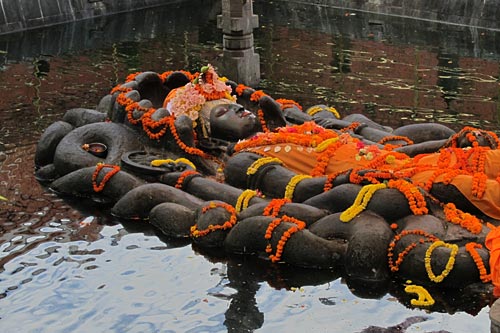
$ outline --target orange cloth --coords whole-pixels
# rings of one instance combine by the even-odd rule
[[[492,230],[488,234],[485,241],[485,245],[490,252],[490,257],[489,262],[491,274],[492,282],[494,286],[494,297],[500,297],[500,227],[496,227],[488,223],[488,227]]]
[[[485,214],[496,219],[500,219],[500,184],[496,179],[500,174],[500,150],[486,150],[485,155],[484,171],[487,176],[485,192],[481,199],[472,194],[473,177],[469,175],[459,175],[453,178],[451,182],[468,200]],[[318,162],[318,154],[313,147],[305,147],[290,143],[281,143],[243,149],[262,155],[279,158],[288,169],[300,174],[310,174]],[[351,141],[339,147],[329,159],[325,174],[330,174],[355,168],[367,168],[372,161],[361,157],[356,158],[359,150],[356,141]],[[439,152],[423,155],[416,163],[411,159],[394,161],[393,167],[397,168],[408,163],[408,169],[426,165],[431,168],[417,173],[410,178],[416,183],[425,183],[438,169]],[[384,163],[380,170],[390,170],[392,166]],[[454,164],[457,158],[452,152],[450,161],[450,165]],[[442,175],[435,178],[434,182],[442,182],[444,177]],[[379,154],[388,154],[388,151],[380,150]]]

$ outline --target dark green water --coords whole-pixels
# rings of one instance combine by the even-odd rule
[[[489,297],[469,297],[467,290],[434,295],[438,303],[429,311],[412,309],[402,285],[360,286],[334,272],[280,267],[252,258],[229,258],[198,252],[190,243],[168,240],[146,226],[122,224],[115,221],[100,207],[58,198],[40,186],[33,178],[33,157],[37,140],[47,126],[61,117],[67,109],[78,107],[93,108],[102,96],[132,72],[150,70],[158,72],[174,69],[197,70],[208,62],[219,68],[222,61],[222,32],[216,28],[216,15],[221,12],[215,1],[198,0],[184,6],[162,8],[0,37],[1,62],[0,87],[0,195],[8,199],[0,203],[0,331],[5,332],[284,332],[401,332],[386,329],[404,322],[407,332],[489,332]],[[292,5],[281,2],[254,1],[254,10],[260,17],[260,28],[255,31],[256,49],[261,58],[261,88],[273,97],[293,99],[306,106],[323,103],[335,106],[343,114],[360,112],[392,128],[421,121],[442,122],[454,128],[471,125],[500,132],[499,115],[500,33],[492,31],[383,17],[305,5]]]

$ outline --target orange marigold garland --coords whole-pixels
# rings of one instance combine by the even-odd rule
[[[120,171],[120,167],[116,165],[105,164],[103,163],[98,163],[95,170],[92,175],[92,182],[93,188],[95,192],[101,192],[104,188],[106,184],[114,175]],[[99,183],[97,183],[97,179],[100,172],[103,168],[111,168],[112,170],[107,173]]]
[[[254,92],[253,92],[251,96],[250,95],[250,100],[254,102],[258,102],[263,96],[268,96],[262,90],[258,90]]]
[[[418,240],[421,244],[427,241],[437,241],[438,239],[437,237],[422,230],[405,230],[400,233],[396,235],[389,245],[388,250],[388,263],[389,267],[392,272],[397,272],[405,257],[408,253],[418,245],[417,243],[411,243],[402,251],[398,254],[398,258],[394,262],[394,249],[398,241],[404,237],[408,235],[415,235],[425,237]]]
[[[269,242],[267,246],[265,251],[269,254],[269,257],[273,263],[280,261],[285,247],[286,243],[293,234],[299,231],[304,229],[306,227],[306,223],[302,221],[292,217],[285,215],[280,218],[275,219],[271,222],[266,230],[265,237]],[[272,247],[270,243],[272,236],[273,231],[278,227],[281,222],[289,222],[295,224],[295,226],[293,226],[284,232],[281,237],[277,244],[275,254],[272,254]]]
[[[263,109],[258,109],[257,114],[258,117],[262,128],[263,133],[270,132],[269,128],[268,128],[265,120],[264,113],[262,110]]]
[[[485,174],[486,148],[481,147],[474,148],[475,152],[472,156],[471,161],[471,167],[473,171],[472,182],[472,195],[476,196],[479,200],[483,197],[486,187],[487,175]]]
[[[477,234],[481,232],[482,228],[482,221],[475,216],[469,213],[464,212],[459,209],[452,203],[448,203],[443,206],[444,210],[445,217],[447,221],[461,226],[473,234]]]
[[[311,176],[315,177],[319,176],[324,175],[328,166],[330,159],[334,156],[336,152],[343,144],[338,138],[332,138],[323,141],[320,145],[323,143],[327,142],[328,146],[321,152],[317,156],[317,162],[314,168],[310,171]]]
[[[196,175],[201,176],[197,171],[193,170],[187,170],[183,172],[182,172],[177,181],[175,185],[175,188],[180,189],[182,189],[184,185],[184,182],[188,176],[194,176]]]
[[[413,184],[403,179],[392,179],[388,181],[387,186],[390,188],[397,189],[407,198],[410,209],[414,215],[423,215],[428,213],[428,208],[426,207],[426,203],[425,198],[416,185]]]
[[[291,202],[291,200],[287,198],[276,198],[271,200],[264,210],[263,213],[264,216],[271,216],[276,217],[278,216],[281,209],[284,205]]]
[[[470,242],[465,245],[465,247],[466,251],[470,254],[476,265],[478,269],[480,276],[480,278],[483,283],[487,283],[491,281],[491,275],[487,273],[484,263],[481,257],[478,253],[476,249],[476,247],[480,249],[484,247],[480,244],[474,242]]]
[[[341,175],[346,173],[350,170],[344,170],[335,173],[329,174],[326,179],[325,182],[324,186],[323,191],[326,192],[333,188],[333,184],[336,178]]]
[[[362,124],[358,122],[353,122],[348,126],[346,127],[341,129],[340,131],[343,132],[354,131]]]
[[[281,105],[281,109],[283,110],[287,108],[290,108],[294,106],[301,110],[303,109],[301,105],[295,101],[294,100],[284,99],[278,99],[275,101]]]
[[[209,225],[207,229],[202,230],[198,230],[196,224],[190,228],[191,234],[194,237],[201,237],[206,235],[211,232],[218,230],[226,230],[232,228],[236,224],[237,220],[237,214],[235,208],[231,205],[226,203],[218,202],[210,202],[208,205],[202,208],[202,214],[206,213],[208,210],[213,209],[219,207],[223,208],[231,214],[229,219],[220,225]]]
[[[236,94],[240,96],[243,94],[244,90],[251,88],[243,84],[238,84],[235,90]]]
[[[391,136],[387,136],[378,141],[378,144],[382,145],[390,141],[404,141],[409,145],[413,144],[413,141],[407,137],[405,136],[399,136],[393,135]]]

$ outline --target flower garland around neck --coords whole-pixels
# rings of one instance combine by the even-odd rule
[[[262,157],[253,162],[247,169],[246,175],[250,176],[256,174],[261,167],[267,164],[272,164],[270,163],[281,165],[284,163],[278,158],[268,157]]]
[[[351,206],[341,213],[340,218],[341,222],[348,222],[350,221],[363,211],[365,210],[374,193],[379,190],[387,187],[385,183],[379,184],[371,184],[363,186],[359,192],[352,206]]]
[[[250,200],[254,197],[257,196],[257,191],[249,189],[245,189],[238,197],[235,206],[236,212],[240,212],[245,209],[248,208]]]
[[[187,170],[183,172],[182,172],[177,180],[176,185],[175,183],[175,188],[179,189],[183,189],[184,185],[185,186],[187,185],[183,183],[185,182],[187,177],[191,176],[195,177],[196,176],[201,176],[201,174],[194,170]]]
[[[308,115],[313,116],[318,113],[322,111],[326,111],[331,113],[338,119],[340,119],[340,115],[338,111],[333,107],[327,107],[318,105],[316,106],[310,107],[306,112]]]
[[[455,244],[450,244],[444,242],[440,240],[432,243],[426,251],[424,261],[426,271],[430,280],[436,283],[442,282],[446,276],[450,273],[453,268],[455,262],[455,258],[458,252],[459,247]],[[437,247],[445,247],[450,249],[450,255],[445,267],[441,274],[437,276],[433,273],[431,262],[431,256],[433,252]]]
[[[435,304],[435,301],[430,294],[424,287],[412,284],[411,285],[407,285],[405,288],[405,292],[411,294],[415,294],[419,297],[416,299],[411,299],[410,303],[414,306],[419,307],[427,307],[431,306]]]
[[[398,254],[398,258],[394,262],[394,250],[397,243],[400,240],[404,237],[409,235],[413,235],[425,237],[419,239],[419,243],[422,244],[429,241],[433,241],[434,242],[439,240],[437,237],[422,230],[415,229],[417,230],[404,230],[400,233],[396,235],[389,245],[387,254],[388,258],[388,265],[392,273],[393,272],[397,272],[404,259],[409,252],[415,248],[418,244],[415,242],[410,243],[405,249]]]
[[[325,140],[338,137],[338,134],[331,130],[327,130],[311,121],[312,122],[306,122],[300,125],[289,126],[278,128],[276,132],[260,133],[249,139],[238,142],[235,146],[235,151],[238,152],[244,149],[262,146],[286,143],[315,148]]]
[[[287,215],[284,215],[280,218],[275,218],[268,226],[265,233],[265,237],[268,241],[265,251],[269,254],[269,257],[273,263],[280,261],[284,250],[284,248],[287,242],[293,234],[301,230],[305,229],[306,223],[298,219],[291,217]],[[273,231],[283,222],[290,222],[296,225],[291,227],[288,230],[284,231],[280,239],[277,244],[275,254],[272,254],[272,247],[270,242],[272,237]]]
[[[264,209],[263,212],[263,216],[268,216],[277,217],[279,214],[281,209],[285,204],[290,203],[291,203],[291,200],[287,198],[273,198],[269,203]]]
[[[448,203],[443,205],[443,209],[445,216],[446,221],[459,225],[463,228],[474,234],[479,234],[482,230],[482,221],[475,216],[469,213],[464,212],[459,209],[452,203]]]
[[[423,215],[428,213],[428,209],[427,207],[425,198],[417,186],[410,182],[404,179],[390,179],[387,184],[388,188],[396,189],[404,195],[408,201],[409,207],[414,215]]]
[[[293,199],[293,194],[294,196],[295,189],[299,182],[303,181],[304,179],[308,179],[313,177],[309,175],[305,175],[299,174],[298,175],[294,175],[290,180],[286,186],[284,196],[284,198],[291,200]]]
[[[100,163],[98,163],[92,175],[92,183],[93,189],[95,192],[99,192],[103,191],[104,188],[108,181],[116,174],[121,170],[119,165],[115,165]],[[107,173],[99,183],[97,183],[97,179],[100,172],[103,168],[111,168],[112,170]]]
[[[480,249],[484,247],[480,243],[470,242],[465,245],[465,247],[466,251],[470,254],[476,265],[477,266],[481,281],[485,283],[491,282],[492,278],[491,279],[491,274],[488,274],[486,268],[482,259],[476,249]]]
[[[196,224],[190,227],[191,236],[196,237],[201,237],[206,235],[211,232],[218,230],[225,230],[230,229],[236,224],[237,220],[237,213],[234,207],[229,204],[225,203],[217,202],[210,202],[207,206],[203,207],[201,213],[204,214],[211,209],[214,209],[219,207],[224,209],[230,214],[230,218],[222,224],[213,225],[209,225],[206,229],[202,230],[198,230]]]

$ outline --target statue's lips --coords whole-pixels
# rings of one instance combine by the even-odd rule
[[[244,111],[240,114],[240,118],[243,118],[251,115],[253,114],[249,111],[246,110]]]

